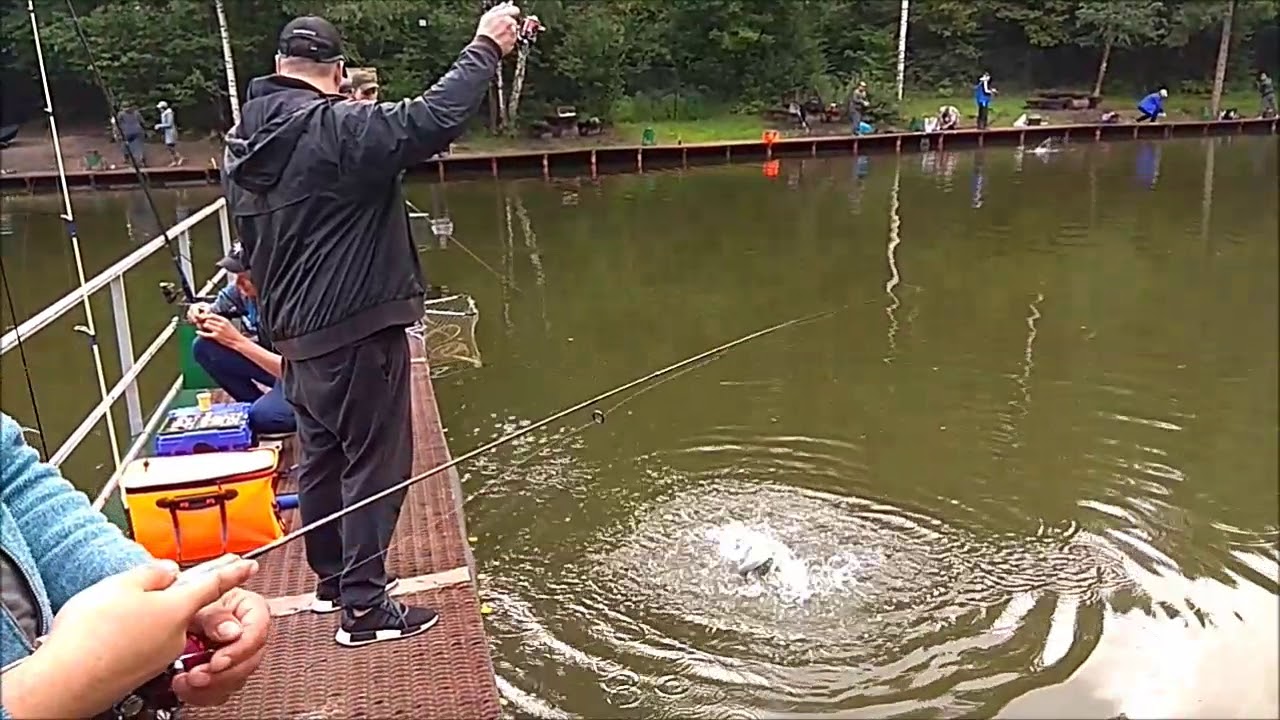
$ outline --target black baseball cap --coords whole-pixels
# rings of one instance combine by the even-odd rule
[[[296,18],[285,25],[279,37],[277,51],[280,56],[304,58],[323,63],[332,63],[344,60],[341,36],[336,27],[326,20],[316,16],[304,16]]]
[[[230,273],[240,274],[248,271],[248,264],[245,259],[242,247],[238,242],[231,249],[226,256],[221,259],[216,263],[216,267],[223,269]]]

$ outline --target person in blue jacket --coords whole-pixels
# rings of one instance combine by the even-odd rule
[[[175,586],[178,568],[171,562],[154,560],[143,548],[129,540],[51,465],[41,462],[35,450],[26,444],[21,427],[9,416],[0,412],[0,608],[0,719],[90,718],[102,714],[146,682],[162,674],[184,652],[189,631],[220,647],[209,662],[175,676],[172,687],[181,703],[197,705],[219,705],[240,689],[261,662],[269,629],[269,608],[261,595],[239,588],[256,570],[255,562],[240,560]]]
[[[977,129],[987,129],[989,122],[989,115],[990,107],[993,97],[998,94],[997,90],[990,85],[990,73],[984,72],[980,77],[974,89],[975,102],[977,106]]]
[[[281,378],[283,372],[281,356],[275,352],[268,338],[260,331],[258,291],[250,279],[248,266],[241,247],[238,243],[216,265],[230,274],[232,281],[220,290],[213,303],[194,303],[188,308],[187,319],[196,326],[198,336],[192,347],[193,358],[236,402],[251,403],[248,415],[250,428],[257,436],[291,434],[296,431],[296,416],[292,407],[285,398]],[[240,318],[244,331],[237,330],[228,320]]]
[[[1168,96],[1168,92],[1166,88],[1162,87],[1160,89],[1145,96],[1139,103],[1137,107],[1140,113],[1140,115],[1136,122],[1142,122],[1146,121],[1155,122],[1160,115],[1164,114],[1164,101]]]

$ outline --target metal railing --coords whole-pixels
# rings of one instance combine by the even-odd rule
[[[123,396],[126,400],[132,443],[123,456],[113,447],[113,457],[119,457],[112,475],[94,500],[94,506],[100,510],[117,487],[123,468],[137,458],[182,386],[182,376],[177,377],[151,414],[144,420],[137,382],[140,374],[174,335],[180,318],[173,317],[138,356],[135,352],[124,280],[126,274],[156,253],[166,249],[169,239],[176,239],[178,256],[184,272],[191,278],[190,230],[212,216],[217,216],[223,252],[229,251],[232,244],[229,216],[224,198],[218,198],[121,259],[0,337],[0,356],[14,349],[71,311],[82,306],[84,299],[105,288],[109,288],[122,376],[101,398],[64,442],[47,460],[54,465],[60,465],[73,453]],[[197,293],[202,296],[208,294],[227,274],[219,269]]]

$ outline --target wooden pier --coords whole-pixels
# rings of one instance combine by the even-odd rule
[[[674,145],[578,147],[544,151],[452,156],[427,161],[410,170],[413,176],[440,182],[458,179],[525,177],[569,177],[691,167],[697,165],[769,160],[781,158],[918,152],[922,151],[1033,143],[1057,136],[1071,142],[1088,142],[1277,133],[1277,118],[1212,121],[1070,125],[1046,125],[1018,128],[960,129],[947,131],[780,138],[772,142],[762,140]],[[178,166],[144,169],[149,181],[158,186],[220,183],[220,171],[213,167]],[[88,189],[128,188],[138,185],[132,170],[67,172],[69,186]],[[54,171],[0,174],[0,192],[35,192],[57,191],[58,176]]]
[[[437,718],[443,720],[492,720],[502,713],[475,583],[475,566],[465,529],[458,472],[449,469],[415,485],[408,491],[389,555],[388,570],[403,579],[393,595],[406,602],[435,608],[441,613],[440,623],[420,636],[358,648],[342,648],[333,640],[340,614],[315,615],[307,610],[317,580],[305,561],[303,541],[294,542],[264,556],[250,587],[270,600],[274,617],[266,658],[246,688],[228,704],[217,708],[188,708],[183,715],[191,720],[263,718]],[[414,472],[418,474],[449,461],[450,455],[444,435],[422,341],[410,336],[413,361],[411,378]]]

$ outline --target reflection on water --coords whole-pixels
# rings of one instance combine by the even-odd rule
[[[1153,141],[1143,141],[1138,143],[1135,164],[1135,174],[1137,182],[1146,188],[1154,190],[1158,182],[1160,174],[1160,161],[1161,143]]]
[[[516,715],[543,717],[1076,717],[1267,716],[1277,707],[1280,511],[1275,506],[1280,449],[1276,139],[1234,138],[1220,141],[1067,145],[1052,154],[991,147],[968,153],[778,161],[776,179],[754,164],[563,182],[472,183],[408,188],[413,200],[453,225],[447,243],[420,236],[427,276],[484,308],[447,339],[466,360],[436,385],[457,454],[601,391],[763,326],[824,309],[847,307],[822,321],[772,334],[601,407],[603,423],[584,417],[540,430],[462,469],[496,668],[501,690]],[[39,347],[38,383],[58,413],[83,412],[82,358],[51,340]],[[24,244],[21,306],[62,285],[62,242]],[[124,254],[123,205],[111,200],[100,212],[122,230],[88,262],[101,265]],[[742,577],[736,567],[752,551],[776,560],[769,573]],[[21,396],[6,382],[3,404],[23,410]],[[142,284],[170,273],[162,257]],[[64,387],[49,381],[55,356]]]

